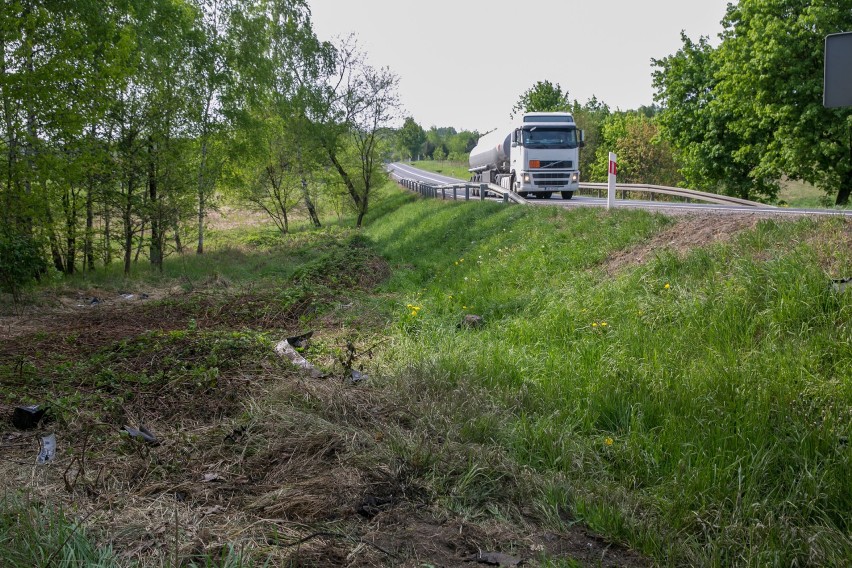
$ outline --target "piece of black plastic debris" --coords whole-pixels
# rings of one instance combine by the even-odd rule
[[[834,291],[839,292],[844,292],[847,288],[852,287],[852,278],[845,278],[841,279],[832,279],[832,287]]]
[[[101,299],[97,297],[93,297],[89,302],[89,305],[96,305],[100,303],[101,303]]]
[[[248,428],[244,425],[236,428],[229,434],[224,437],[224,441],[237,442],[246,432]]]
[[[142,424],[138,429],[133,428],[129,426],[124,426],[123,429],[132,439],[140,439],[146,443],[155,446],[160,445],[160,440],[149,430]]]
[[[56,451],[56,441],[55,434],[51,434],[42,438],[41,448],[36,461],[37,464],[44,464],[50,461],[55,457]]]
[[[295,348],[299,349],[307,346],[308,340],[313,336],[314,331],[310,330],[304,334],[292,337],[287,338],[287,341]]]
[[[48,410],[37,405],[25,406],[14,407],[12,418],[12,423],[15,428],[22,430],[27,430],[35,428]]]
[[[370,495],[366,495],[356,509],[356,513],[368,519],[371,519],[394,504],[394,496],[380,497]]]

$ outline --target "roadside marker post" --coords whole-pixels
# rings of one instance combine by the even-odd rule
[[[609,156],[608,192],[607,199],[607,210],[615,206],[616,188],[617,166],[617,155],[611,152],[610,151]]]

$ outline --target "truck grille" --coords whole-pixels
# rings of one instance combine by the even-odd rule
[[[573,161],[546,161],[542,160],[540,163],[540,168],[565,169],[572,169],[573,165]]]
[[[532,176],[533,182],[537,185],[565,185],[570,183],[571,173],[569,172],[563,172],[561,173],[533,173]]]

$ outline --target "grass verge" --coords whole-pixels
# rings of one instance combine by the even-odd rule
[[[58,401],[49,429],[60,431],[61,457],[47,468],[19,467],[34,451],[35,436],[3,431],[7,457],[0,474],[5,488],[55,496],[92,525],[88,538],[126,563],[235,561],[276,565],[356,565],[459,564],[478,550],[498,550],[539,565],[641,566],[649,560],[618,545],[625,542],[662,565],[841,565],[852,555],[849,534],[852,409],[850,295],[833,291],[830,280],[852,273],[852,229],[842,219],[790,222],[750,219],[737,226],[715,219],[673,219],[636,211],[565,210],[418,200],[389,186],[363,231],[308,231],[283,239],[249,231],[196,267],[194,259],[175,259],[163,275],[142,276],[133,290],[166,290],[144,301],[117,299],[125,280],[79,280],[78,287],[62,290],[73,303],[45,317],[10,318],[0,353],[0,405]],[[309,329],[317,332],[303,354],[327,373],[325,380],[310,379],[272,355],[274,341]],[[123,424],[148,424],[163,440],[151,448],[118,432]],[[96,305],[80,301],[94,291],[113,295]],[[483,316],[482,326],[459,325],[468,313]],[[367,373],[367,380],[353,383],[351,369]]]

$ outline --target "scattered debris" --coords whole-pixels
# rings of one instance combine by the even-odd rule
[[[12,419],[12,423],[15,428],[22,430],[27,430],[35,428],[47,412],[47,408],[42,408],[36,404],[29,406],[21,406],[14,408]]]
[[[136,295],[138,294],[120,292],[119,295],[123,300],[128,301],[132,301],[138,298],[142,300],[149,298],[149,295],[144,293]]]
[[[356,513],[367,519],[371,519],[394,504],[394,498],[392,495],[388,497],[377,497],[373,495],[366,495],[356,509]]]
[[[482,316],[470,314],[466,314],[463,318],[461,322],[457,326],[458,329],[463,328],[474,329],[482,327],[484,323],[484,319]]]
[[[323,373],[314,367],[313,365],[297,352],[288,340],[285,340],[278,343],[275,347],[275,352],[280,356],[285,357],[290,360],[293,364],[309,372],[312,378],[319,378],[323,376]]]
[[[351,384],[356,384],[364,380],[366,380],[370,377],[368,375],[358,370],[352,369],[350,373],[349,379]]]
[[[124,426],[122,430],[128,434],[133,439],[140,439],[146,443],[155,446],[160,445],[160,441],[145,425],[140,425],[138,429],[133,428],[129,426]]]
[[[247,427],[244,425],[233,429],[232,432],[225,436],[224,440],[234,443],[238,441],[247,431]]]
[[[314,333],[313,331],[309,331],[304,334],[288,338],[287,337],[287,342],[296,349],[301,349],[308,346],[308,342]]]
[[[844,292],[847,288],[852,287],[852,278],[845,278],[841,279],[832,279],[832,287],[835,292]]]
[[[53,433],[42,438],[41,448],[36,461],[37,464],[44,464],[50,461],[55,457],[56,451],[56,440],[55,435]]]
[[[219,482],[224,481],[223,477],[219,474],[214,472],[209,472],[204,474],[202,478],[202,482],[206,483],[215,482]]]
[[[478,551],[480,552],[471,556],[466,559],[466,562],[473,562],[495,566],[501,566],[512,567],[521,565],[524,560],[500,553]]]

